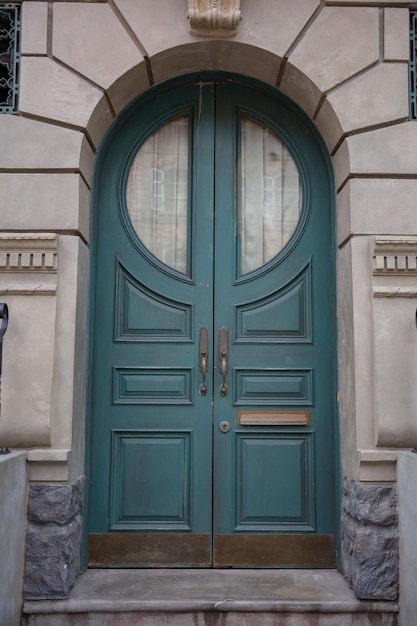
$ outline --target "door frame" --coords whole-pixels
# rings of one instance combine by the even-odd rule
[[[333,325],[332,330],[335,362],[333,371],[334,379],[332,386],[334,391],[333,408],[334,419],[335,481],[336,490],[335,501],[337,509],[334,513],[336,522],[336,553],[337,565],[340,570],[340,534],[338,521],[341,509],[341,469],[340,446],[339,406],[337,397],[338,383],[338,342],[336,306],[336,234],[335,191],[333,169],[329,154],[324,142],[313,122],[296,104],[278,90],[255,79],[236,74],[221,72],[201,72],[181,76],[150,88],[130,103],[115,119],[107,131],[97,151],[92,180],[92,194],[90,224],[91,239],[90,257],[89,331],[87,367],[87,391],[85,473],[87,477],[85,495],[82,559],[83,568],[87,567],[87,521],[89,514],[89,485],[91,452],[92,376],[92,360],[94,309],[96,283],[97,233],[97,222],[99,210],[97,199],[100,176],[101,164],[110,144],[120,125],[146,101],[155,98],[167,89],[180,88],[191,82],[229,80],[248,86],[256,92],[268,94],[286,106],[309,130],[326,165],[327,181],[329,188],[330,205],[328,211],[332,240],[330,253],[333,260],[332,271],[333,291],[332,295]]]

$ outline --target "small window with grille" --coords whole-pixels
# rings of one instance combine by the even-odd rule
[[[20,16],[20,5],[13,3],[0,3],[0,113],[13,113],[17,111],[18,97],[18,81],[20,54],[20,29],[21,25]]]
[[[410,50],[409,73],[410,106],[410,120],[417,120],[417,11],[410,11]]]

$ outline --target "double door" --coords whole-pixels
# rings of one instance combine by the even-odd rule
[[[157,89],[128,110],[111,133],[99,158],[95,195],[95,263],[94,267],[89,522],[89,562],[91,566],[193,566],[202,567],[303,566],[329,567],[335,562],[335,379],[333,261],[330,177],[320,144],[301,114],[276,96],[236,82],[210,80]]]

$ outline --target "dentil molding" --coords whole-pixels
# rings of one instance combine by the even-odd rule
[[[58,246],[58,235],[46,233],[30,233],[26,234],[18,233],[0,233],[0,272],[35,272],[39,273],[50,272],[57,273]]]
[[[404,237],[399,236],[395,237],[394,236],[388,237],[376,236],[375,240],[373,256],[373,275],[391,275],[395,274],[400,275],[417,275],[417,237],[412,236]]]
[[[56,293],[58,263],[58,235],[49,233],[0,233],[0,295],[52,295]]]
[[[417,237],[413,236],[375,236],[374,240],[372,260],[372,272],[375,283],[373,287],[373,295],[377,298],[417,298],[417,287],[415,279],[417,276]]]
[[[236,33],[238,24],[242,16],[240,8],[240,0],[188,0],[188,11],[187,16],[190,22],[190,34],[196,36],[221,37],[233,37]]]

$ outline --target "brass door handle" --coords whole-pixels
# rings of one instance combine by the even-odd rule
[[[199,368],[201,372],[202,376],[202,381],[199,388],[199,392],[201,396],[205,396],[207,393],[206,377],[208,365],[208,328],[204,326],[200,328],[199,349]]]
[[[222,382],[219,389],[220,393],[222,397],[226,396],[228,391],[226,382],[226,378],[228,367],[228,331],[226,327],[221,327],[219,334],[219,366],[220,372],[222,376]]]

